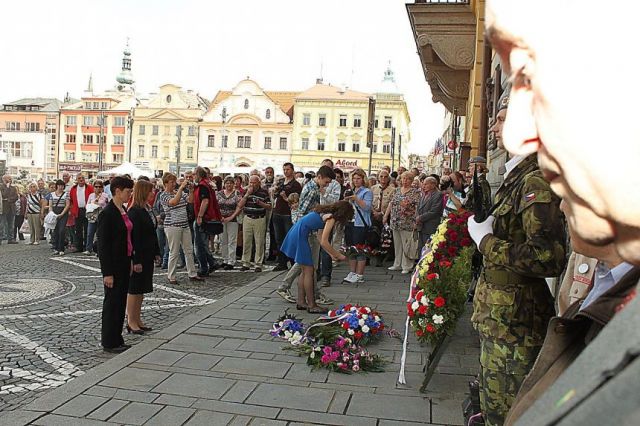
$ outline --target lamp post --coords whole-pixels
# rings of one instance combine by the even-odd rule
[[[226,106],[223,106],[221,114],[220,113],[222,120],[222,133],[220,143],[220,154],[219,167],[218,174],[220,175],[223,164],[223,151],[225,139],[226,124],[226,120],[228,116]]]
[[[182,127],[183,126],[179,125],[176,127],[177,145],[176,153],[177,155],[176,170],[176,174],[179,178],[180,176],[180,168],[181,146],[181,141]]]
[[[103,170],[104,160],[104,142],[103,144],[104,138],[104,130],[103,132],[105,116],[103,111],[101,111],[100,114],[99,126],[100,128],[99,134],[98,161],[99,162],[98,167],[98,173]]]

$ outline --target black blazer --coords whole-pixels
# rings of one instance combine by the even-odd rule
[[[124,274],[128,276],[130,274],[131,262],[130,258],[127,254],[127,230],[120,211],[111,200],[109,203],[99,215],[97,231],[98,239],[98,252],[101,269],[103,276],[120,276]]]
[[[133,264],[140,264],[147,263],[154,259],[156,255],[160,256],[160,250],[155,230],[156,225],[145,208],[137,207],[131,207],[128,211],[128,215],[133,225],[132,239],[133,247]]]

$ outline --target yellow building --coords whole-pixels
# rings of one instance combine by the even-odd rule
[[[460,117],[464,123],[458,127],[465,130],[456,135],[455,148],[449,152],[447,140],[445,144],[445,154],[449,153],[454,162],[450,165],[456,169],[465,166],[469,157],[478,155],[487,156],[487,91],[483,90],[485,82],[490,78],[491,50],[486,44],[484,38],[484,18],[485,0],[475,0],[427,2],[417,0],[413,3],[407,4],[407,10],[425,77],[431,89],[433,101],[442,103],[452,115]],[[454,133],[448,124],[443,133],[450,134]]]
[[[131,161],[135,164],[158,172],[163,171],[176,172],[179,164],[181,171],[194,168],[198,162],[198,136],[199,124],[208,107],[208,101],[190,90],[183,90],[178,85],[166,84],[160,87],[159,93],[154,94],[134,110]]]
[[[403,166],[407,164],[407,149],[410,138],[409,124],[410,120],[407,108],[402,95],[398,93],[393,80],[393,73],[387,69],[381,92],[370,94],[330,85],[318,81],[316,85],[301,93],[295,98],[294,113],[292,162],[299,170],[317,170],[322,160],[328,157],[334,161],[335,166],[347,171],[358,167],[368,170],[370,150],[367,146],[367,130],[369,97],[376,99],[371,171],[377,171],[384,165],[397,167],[400,155]],[[395,143],[391,138],[395,133]]]

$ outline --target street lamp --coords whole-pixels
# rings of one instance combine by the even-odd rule
[[[181,142],[182,126],[178,125],[176,128],[177,144],[177,148],[176,152],[177,154],[176,171],[178,178],[180,175],[180,168],[181,146]]]
[[[226,120],[228,116],[226,106],[223,106],[222,111],[220,115],[222,119],[222,134],[220,142],[220,154],[219,167],[218,174],[220,175],[223,164],[223,151],[225,136],[225,130]]]

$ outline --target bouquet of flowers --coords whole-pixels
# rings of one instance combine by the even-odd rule
[[[274,323],[270,332],[270,336],[283,338],[293,345],[298,345],[305,342],[307,338],[305,335],[305,328],[303,323],[293,315],[286,313],[282,316]]]
[[[386,361],[378,355],[371,353],[359,345],[355,344],[353,340],[339,335],[333,342],[325,345],[308,346],[304,349],[304,353],[308,353],[307,364],[312,366],[313,369],[318,368],[326,368],[332,371],[349,374],[360,371],[381,372]]]
[[[346,256],[350,258],[354,257],[358,255],[364,255],[368,257],[375,257],[383,254],[387,254],[385,250],[375,249],[368,245],[364,244],[358,244],[351,246],[343,246],[340,251]]]
[[[440,225],[425,248],[415,275],[410,299],[407,304],[407,311],[413,329],[419,340],[432,344],[438,341],[443,335],[452,333],[455,328],[457,319],[463,311],[466,298],[466,289],[471,279],[471,258],[473,251],[472,242],[467,229],[467,220],[471,213],[463,211],[451,213]]]
[[[344,331],[347,337],[353,338],[357,342],[361,344],[365,344],[374,339],[380,337],[380,333],[385,329],[384,322],[380,314],[369,307],[349,304],[341,305],[338,309],[329,311],[327,315],[329,319],[337,319],[338,324]]]

